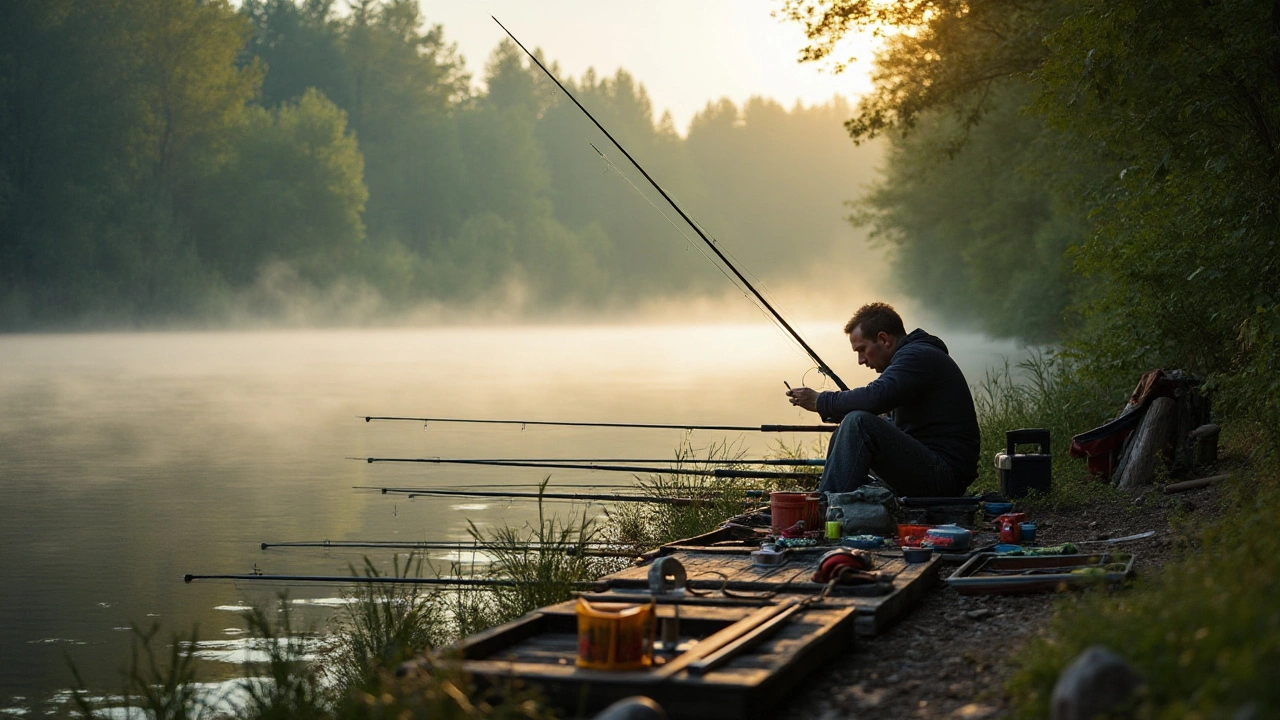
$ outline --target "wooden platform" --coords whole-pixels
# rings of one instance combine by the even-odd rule
[[[819,559],[830,547],[788,551],[788,562],[776,568],[759,568],[751,563],[749,553],[730,553],[727,548],[668,548],[664,555],[678,559],[686,571],[691,589],[716,595],[723,589],[740,594],[780,593],[810,595],[822,592],[826,585],[810,581]],[[835,587],[826,602],[830,604],[851,607],[855,614],[856,634],[867,636],[878,634],[898,619],[936,583],[941,560],[936,556],[928,563],[910,564],[892,554],[876,555],[878,571],[894,576],[892,593],[867,597],[863,587]],[[601,578],[611,591],[617,593],[647,591],[649,563]]]
[[[572,601],[543,609],[511,623],[469,638],[463,645],[463,670],[494,683],[513,678],[538,687],[554,704],[569,711],[592,713],[623,697],[640,694],[658,701],[673,719],[710,720],[769,717],[780,695],[825,661],[848,648],[853,639],[854,609],[846,605],[819,605],[797,614],[749,651],[717,669],[700,676],[683,669],[664,678],[661,667],[635,671],[611,672],[576,668],[577,619]],[[680,651],[687,652],[699,641],[759,610],[749,606],[680,606]],[[673,616],[677,607],[665,604],[658,609],[659,618]]]
[[[620,698],[641,693],[661,703],[671,717],[704,720],[770,717],[784,694],[830,658],[848,649],[858,635],[875,635],[903,616],[937,580],[939,560],[913,565],[891,555],[876,556],[877,570],[892,576],[892,590],[886,594],[864,597],[865,588],[836,586],[831,593],[794,614],[754,646],[702,675],[692,673],[686,664],[707,654],[735,630],[724,629],[775,606],[818,597],[826,586],[810,580],[820,558],[830,547],[790,551],[786,564],[773,568],[754,567],[749,556],[754,541],[720,533],[666,546],[657,554],[678,559],[687,572],[689,592],[659,597],[658,619],[679,615],[679,641],[672,651],[659,653],[654,667],[642,670],[610,672],[577,668],[577,621],[574,601],[543,608],[515,621],[468,638],[461,645],[464,669],[481,680],[497,684],[514,679],[539,687],[552,702],[571,713],[591,713]],[[649,562],[602,578],[592,599],[647,602]]]

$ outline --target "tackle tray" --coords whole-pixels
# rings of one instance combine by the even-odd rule
[[[1106,553],[1034,556],[1009,556],[992,553],[980,553],[969,559],[946,580],[948,584],[961,594],[1007,594],[1055,591],[1100,583],[1117,584],[1133,576],[1134,555],[1127,553]]]

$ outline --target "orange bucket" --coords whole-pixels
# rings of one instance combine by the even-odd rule
[[[809,504],[808,494],[803,492],[791,492],[775,491],[770,493],[771,530],[773,535],[780,535],[781,531],[790,527],[800,520],[805,520],[806,531],[820,529],[820,526],[812,525],[808,516]]]
[[[576,663],[578,667],[602,670],[632,670],[649,666],[652,662],[654,604],[641,605],[628,603],[590,602],[578,597],[576,609],[578,624],[578,655]]]
[[[922,544],[925,534],[932,526],[928,525],[900,524],[897,527],[900,546],[909,547],[918,547]]]

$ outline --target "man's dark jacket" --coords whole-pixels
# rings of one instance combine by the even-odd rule
[[[819,393],[816,410],[827,422],[837,422],[848,413],[860,410],[879,415],[891,412],[894,425],[943,458],[951,469],[960,494],[976,477],[980,443],[980,437],[973,400],[966,380],[941,339],[917,329],[902,338],[888,366],[878,378],[866,386],[847,391]]]

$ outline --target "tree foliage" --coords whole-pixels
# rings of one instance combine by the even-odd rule
[[[0,324],[13,328],[217,317],[281,276],[318,290],[337,286],[371,289],[391,311],[429,301],[462,303],[522,300],[527,308],[604,307],[665,293],[721,293],[729,288],[662,215],[675,216],[627,162],[512,42],[500,43],[480,70],[479,89],[441,26],[429,23],[414,0],[360,0],[347,6],[328,0],[244,0],[236,10],[226,2],[187,0],[55,0],[0,3]],[[856,260],[838,210],[848,187],[870,179],[873,150],[848,148],[838,127],[845,105],[784,108],[769,100],[711,103],[686,138],[656,112],[640,80],[621,70],[564,79],[571,89],[692,214],[751,267],[802,272],[839,249],[842,260]]]
[[[1275,5],[1244,0],[1156,2],[1152,0],[1036,0],[1032,2],[915,2],[876,4],[838,0],[790,0],[785,11],[806,26],[812,41],[808,58],[830,58],[850,30],[896,27],[877,63],[876,90],[862,101],[847,127],[856,140],[892,131],[894,166],[868,201],[872,223],[899,248],[899,265],[925,277],[942,277],[959,263],[969,277],[983,274],[975,266],[1038,244],[1044,232],[1054,238],[1036,264],[1013,269],[1012,281],[1042,286],[1050,303],[1071,293],[1069,348],[1094,371],[1128,374],[1154,366],[1181,367],[1209,377],[1237,409],[1280,428],[1280,383],[1275,372],[1280,336],[1276,235],[1280,176],[1280,38]],[[989,224],[1029,215],[1009,209],[1030,191],[1054,199],[1040,221],[1008,233]],[[1065,249],[1076,279],[1049,276],[1054,248]],[[999,185],[1014,172],[1007,160],[1032,171],[1021,187]],[[989,327],[1004,310],[984,301],[974,308]],[[1037,312],[1030,295],[1010,292],[1006,300]],[[927,213],[939,191],[949,211]],[[935,301],[955,301],[928,288]],[[1008,94],[1020,86],[1027,89],[1019,99]],[[967,207],[945,201],[964,196]]]

